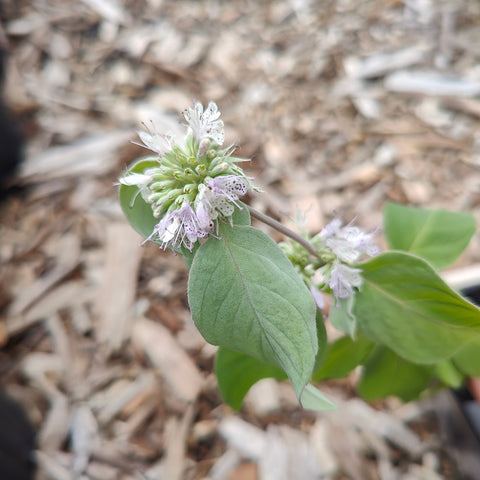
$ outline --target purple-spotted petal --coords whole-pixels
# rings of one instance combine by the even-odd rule
[[[190,250],[198,239],[207,236],[209,232],[202,228],[195,213],[188,202],[184,202],[181,208],[167,213],[155,227],[151,235],[147,240],[153,240],[158,239],[161,243],[163,248],[171,247],[175,247],[179,248],[183,245]]]

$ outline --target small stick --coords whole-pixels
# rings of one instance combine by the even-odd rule
[[[246,205],[252,217],[270,226],[286,236],[290,237],[290,238],[299,243],[307,249],[307,251],[316,257],[318,257],[318,254],[315,249],[305,238],[293,231],[274,219],[262,213],[250,206]]]

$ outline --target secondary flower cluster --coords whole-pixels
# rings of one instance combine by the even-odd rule
[[[302,275],[310,290],[319,308],[323,308],[323,297],[319,290],[329,288],[333,295],[338,299],[351,297],[361,286],[363,282],[361,269],[355,267],[354,265],[366,256],[372,257],[378,254],[380,250],[373,240],[376,231],[367,233],[350,223],[344,226],[340,218],[335,218],[316,235],[309,240],[317,253],[317,259],[313,259],[301,245],[294,243],[282,245],[286,254]]]
[[[346,298],[351,296],[355,293],[355,289],[360,288],[363,282],[361,274],[361,269],[350,266],[359,261],[362,256],[374,256],[380,253],[380,249],[374,244],[373,237],[376,232],[367,233],[356,227],[351,223],[342,227],[342,221],[337,218],[331,222],[318,234],[318,238],[323,244],[323,257],[328,260],[333,253],[334,257],[325,267],[323,273],[326,282],[331,289],[335,297],[340,298]]]
[[[138,192],[147,203],[151,204],[153,215],[160,220],[147,240],[155,241],[165,248],[179,248],[183,246],[191,251],[197,240],[215,234],[218,219],[228,220],[233,213],[236,205],[240,210],[239,197],[246,194],[253,186],[237,163],[246,160],[232,156],[235,147],[221,148],[225,138],[223,121],[219,118],[221,114],[214,102],[210,102],[205,110],[201,103],[195,102],[192,108],[187,109],[183,114],[188,132],[180,145],[173,136],[156,133],[153,128],[146,132],[138,132],[141,141],[140,145],[159,155],[155,159],[159,164],[140,172],[129,170],[119,181],[122,185],[138,187]]]

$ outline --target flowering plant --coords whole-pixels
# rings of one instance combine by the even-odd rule
[[[374,241],[376,231],[368,233],[350,223],[346,225],[337,217],[313,237],[304,231],[297,233],[243,203],[240,198],[249,192],[259,190],[238,164],[246,160],[233,156],[234,147],[222,147],[225,139],[223,125],[217,106],[211,101],[205,109],[199,102],[184,112],[186,136],[182,139],[156,133],[154,129],[139,133],[141,144],[155,155],[139,158],[120,178],[120,200],[124,213],[131,224],[145,239],[184,256],[189,269],[188,296],[193,320],[206,341],[219,346],[216,361],[216,372],[222,396],[233,408],[239,408],[248,389],[262,377],[289,378],[300,402],[307,409],[331,409],[335,405],[309,382],[344,376],[359,365],[363,366],[358,391],[368,399],[395,394],[405,400],[413,399],[425,390],[440,385],[459,385],[466,375],[480,375],[480,310],[445,283],[435,271],[452,263],[466,247],[476,229],[472,215],[438,210],[425,210],[388,203],[384,209],[384,231],[391,250],[381,253]],[[252,216],[284,233],[288,240],[278,245],[265,234],[250,225]],[[326,320],[344,335],[328,342],[325,328]]]

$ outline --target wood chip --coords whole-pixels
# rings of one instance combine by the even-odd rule
[[[94,136],[89,136],[67,146],[53,147],[29,159],[23,163],[19,176],[20,180],[24,183],[28,183],[56,179],[64,177],[72,177],[87,175],[100,176],[111,170],[116,161],[115,151],[121,146],[125,145],[131,137],[131,132],[117,131]]]
[[[11,314],[6,320],[5,328],[10,336],[15,335],[28,328],[44,318],[48,318],[64,308],[74,308],[92,300],[94,296],[94,288],[88,286],[82,281],[71,281],[62,284],[48,292],[23,314]]]
[[[478,82],[451,76],[446,76],[436,72],[428,71],[398,71],[388,76],[385,80],[385,86],[389,91],[415,94],[428,95],[470,97],[480,95],[480,82]]]
[[[128,382],[123,388],[119,389],[115,392],[115,397],[109,400],[98,413],[97,417],[100,424],[104,425],[111,421],[116,415],[138,396],[144,396],[144,392],[151,392],[155,386],[155,379],[152,373],[147,372],[142,374],[132,382]]]
[[[95,446],[94,442],[96,437],[98,428],[96,420],[88,406],[84,404],[76,407],[72,415],[70,439],[72,448],[73,460],[71,468],[74,478],[77,478],[86,470],[89,463],[91,453]]]
[[[79,239],[73,235],[66,235],[58,240],[58,250],[56,260],[57,262],[54,268],[44,276],[39,278],[31,285],[18,294],[17,297],[10,307],[9,314],[13,316],[17,315],[23,312],[51,288],[74,270],[79,265],[80,248]]]
[[[124,24],[128,23],[129,17],[125,10],[120,4],[118,4],[116,0],[82,0],[82,2],[88,5],[108,21],[113,23]]]
[[[133,306],[137,285],[137,277],[142,251],[140,247],[141,238],[129,225],[113,223],[107,227],[105,268],[101,285],[98,292],[95,309],[98,315],[99,321],[97,328],[99,341],[106,345],[107,352],[111,353],[120,349],[124,342],[130,337],[133,319]]]
[[[265,432],[250,424],[238,418],[231,416],[223,419],[219,425],[219,431],[224,440],[229,444],[239,452],[240,452],[243,457],[258,461],[268,445]]]
[[[151,364],[158,369],[160,374],[171,388],[171,392],[183,401],[188,402],[194,401],[197,397],[201,389],[204,382],[201,374],[191,359],[179,345],[171,334],[166,328],[159,324],[143,318],[137,318],[133,327],[132,341],[139,350],[144,352]]]
[[[50,397],[50,407],[44,422],[38,434],[38,446],[44,451],[54,451],[59,450],[66,440],[69,434],[70,418],[70,412],[69,403],[67,397],[59,392],[57,392]]]
[[[165,477],[172,480],[182,480],[185,476],[185,457],[188,431],[190,427],[193,417],[195,411],[193,406],[189,405],[181,421],[176,420],[172,417],[167,423],[165,427],[165,434],[166,448],[165,457],[163,461],[163,465]]]
[[[404,49],[386,53],[379,53],[372,55],[367,58],[362,60],[357,57],[348,57],[345,62],[345,69],[348,76],[355,78],[373,78],[385,75],[386,73],[411,66],[422,62],[431,48],[428,44],[411,46]]]
[[[266,443],[268,446],[262,453],[259,463],[259,474],[261,479],[268,480],[313,480],[317,479],[323,475],[321,467],[318,463],[305,434],[289,427],[285,425],[279,426],[272,425],[267,428]]]
[[[54,479],[152,480],[158,478],[256,479],[310,477],[318,466],[317,479],[394,480],[453,478],[475,468],[475,454],[455,457],[435,418],[435,407],[422,401],[401,407],[390,399],[372,408],[357,398],[358,404],[339,400],[339,412],[315,415],[301,410],[290,383],[264,381],[252,389],[239,415],[222,404],[213,370],[217,347],[205,343],[191,319],[185,297],[187,273],[181,259],[148,244],[139,248],[140,239],[126,223],[113,185],[124,168],[140,156],[153,153],[130,144],[143,121],[159,132],[184,137],[181,112],[195,100],[217,102],[226,128],[227,143],[241,146],[235,154],[253,160],[241,166],[266,193],[250,192],[246,201],[257,209],[290,222],[299,206],[309,221],[308,228],[316,234],[335,213],[369,231],[382,224],[382,204],[392,200],[471,212],[480,222],[480,119],[478,55],[480,12],[476,2],[342,0],[317,9],[311,0],[275,2],[192,2],[186,4],[172,0],[84,0],[76,2],[6,2],[0,29],[0,50],[8,52],[3,96],[25,137],[25,160],[12,184],[16,188],[0,205],[0,286],[6,290],[0,294],[1,386],[25,407],[41,436],[37,458],[40,477]],[[480,261],[480,239],[477,233],[456,266],[476,266]],[[327,382],[333,397],[354,397],[354,378]],[[457,290],[480,281],[475,271],[445,277]],[[102,425],[92,437],[89,425]],[[81,420],[71,422],[76,411]]]

